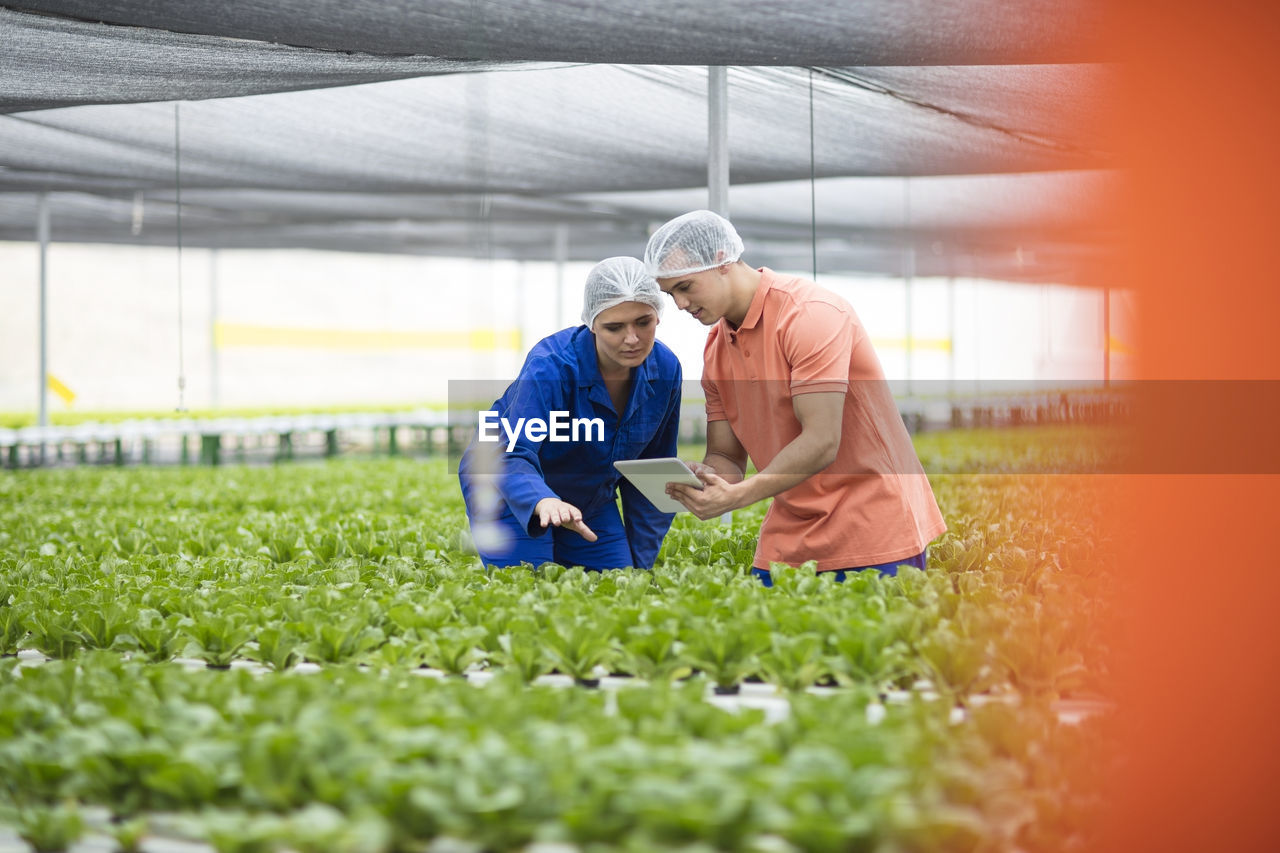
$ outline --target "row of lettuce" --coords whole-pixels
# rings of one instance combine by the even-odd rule
[[[80,832],[85,806],[105,808],[123,850],[166,818],[168,830],[205,839],[221,850],[410,850],[442,835],[495,851],[555,840],[590,849],[1056,849],[1081,837],[1097,804],[1096,775],[1078,770],[1109,752],[1106,717],[1063,728],[1047,706],[1056,695],[1102,691],[1109,657],[1100,638],[1113,576],[1098,561],[1100,519],[1111,510],[1101,477],[1007,473],[933,478],[951,531],[931,549],[931,571],[854,577],[841,585],[802,569],[776,572],[777,586],[766,590],[747,575],[761,508],[738,513],[730,526],[679,516],[654,570],[590,573],[559,567],[485,572],[470,553],[457,490],[443,464],[402,460],[259,469],[42,471],[0,478],[0,498],[11,511],[0,526],[0,654],[36,649],[51,662],[0,661],[0,819],[45,850]],[[767,726],[757,712],[728,713],[702,700],[709,683],[728,690],[745,679],[768,681],[790,694],[791,716]],[[585,680],[605,672],[636,676],[624,691],[556,690],[538,686],[537,677],[551,671]],[[867,702],[928,680],[944,699],[890,706],[879,724],[868,723]],[[999,454],[999,436],[947,437],[942,452],[986,458]],[[194,656],[216,668],[251,659],[275,672],[195,672],[167,661]],[[496,676],[483,686],[415,676],[422,665],[457,674],[489,669]],[[831,696],[806,693],[813,684],[844,685]],[[324,664],[318,674],[292,671],[301,660]],[[1047,434],[1046,453],[1062,454],[1062,437]],[[971,702],[980,693],[1001,693],[1005,703]],[[955,702],[969,706],[963,723],[950,720]],[[1037,458],[1023,433],[1018,458]]]
[[[1022,474],[955,482],[950,532],[930,553],[937,571],[902,570],[896,578],[864,573],[842,584],[804,569],[777,572],[777,586],[768,590],[747,577],[756,518],[739,518],[734,525],[702,524],[682,516],[654,570],[599,573],[549,566],[539,571],[481,571],[473,556],[441,542],[464,536],[456,508],[447,527],[438,521],[443,512],[364,514],[346,512],[344,496],[310,484],[319,512],[244,507],[226,514],[191,506],[171,472],[145,472],[170,484],[107,512],[80,493],[94,479],[135,484],[138,473],[79,472],[22,499],[4,533],[5,561],[0,588],[0,655],[30,649],[61,659],[91,648],[129,653],[154,662],[192,656],[220,668],[242,658],[282,670],[302,661],[433,667],[455,675],[483,668],[510,670],[528,681],[555,670],[585,681],[604,672],[664,681],[701,671],[723,690],[755,678],[795,691],[818,684],[865,685],[881,691],[925,679],[958,697],[995,688],[1043,695],[1097,687],[1106,662],[1096,629],[1098,571],[1092,567],[1088,481],[1051,496],[1047,478]],[[376,463],[361,468],[293,469],[301,484],[311,476],[397,479],[426,472],[421,464]]]
[[[260,677],[241,671],[214,674],[124,660],[118,655],[95,651],[78,660],[15,671],[14,663],[0,665],[0,770],[17,821],[57,820],[50,803],[107,803],[121,826],[175,813],[188,815],[185,832],[213,841],[219,850],[271,849],[276,843],[297,850],[412,849],[413,842],[443,836],[469,840],[488,850],[512,850],[535,841],[612,846],[624,840],[631,849],[762,849],[839,850],[1055,849],[1084,825],[1091,807],[1088,778],[1099,766],[1097,730],[1062,725],[1042,706],[982,705],[954,724],[945,705],[920,699],[888,708],[882,721],[868,723],[864,698],[855,691],[793,696],[787,719],[765,726],[761,710],[727,711],[705,702],[697,682],[596,691],[527,686],[515,677],[498,677],[485,685],[344,667]],[[319,805],[342,817],[318,824],[296,819]],[[74,821],[74,810],[63,807],[62,822]]]
[[[234,573],[223,559],[196,563],[166,556],[126,562],[107,557],[88,570],[60,572],[38,562],[22,565],[6,578],[13,603],[0,609],[0,651],[12,655],[25,646],[53,658],[68,658],[86,649],[113,650],[158,663],[185,656],[222,668],[241,658],[284,671],[300,661],[436,668],[457,676],[482,668],[507,670],[527,682],[556,671],[586,682],[605,673],[668,682],[700,671],[724,692],[746,679],[765,680],[793,692],[819,684],[864,685],[881,692],[927,680],[959,698],[994,688],[1053,695],[1089,686],[1100,671],[1085,664],[1097,641],[1076,619],[1043,617],[1045,600],[1065,608],[1088,601],[1059,589],[1046,590],[1033,605],[1004,599],[1000,583],[984,573],[925,573],[904,569],[897,578],[860,577],[840,585],[821,577],[783,572],[773,591],[753,584],[730,566],[660,567],[652,573],[627,571],[598,575],[548,566],[541,574],[506,572],[485,576],[455,565],[423,570],[400,557],[375,566],[346,560],[324,567],[281,566],[267,562],[236,563]]]

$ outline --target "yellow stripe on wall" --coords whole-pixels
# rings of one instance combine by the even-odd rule
[[[913,351],[929,350],[945,352],[950,352],[952,348],[952,341],[947,338],[928,338],[912,337],[911,342]],[[872,340],[873,346],[879,349],[907,349],[907,337],[885,338],[877,337]]]
[[[215,346],[219,349],[243,347],[301,348],[358,351],[378,351],[415,349],[484,351],[503,350],[519,350],[521,333],[515,329],[485,329],[433,331],[324,329],[268,326],[227,323],[216,323],[214,329]]]

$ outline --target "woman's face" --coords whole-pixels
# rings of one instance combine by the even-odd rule
[[[598,360],[602,374],[616,373],[637,366],[642,363],[652,350],[659,320],[655,309],[646,304],[638,302],[626,302],[602,311],[594,320],[591,330],[595,335]]]

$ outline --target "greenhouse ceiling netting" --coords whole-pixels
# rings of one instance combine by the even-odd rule
[[[1091,3],[1025,3],[1014,20],[992,2],[722,4],[652,3],[624,13],[614,4],[436,2],[431,4],[231,2],[212,7],[162,2],[83,3],[72,0],[0,8],[0,240],[32,240],[37,193],[48,194],[53,240],[173,245],[179,192],[185,245],[240,248],[301,247],[523,259],[592,258],[640,251],[651,224],[706,203],[708,63],[730,64],[727,133],[732,215],[762,264],[898,274],[971,275],[1088,284],[1097,280],[1113,230],[1103,214],[1119,183],[1118,165],[1100,128],[1115,72],[1096,44],[1102,18]]]

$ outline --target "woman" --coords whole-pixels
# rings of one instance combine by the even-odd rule
[[[492,422],[512,425],[535,418],[547,423],[557,411],[587,422],[598,418],[604,429],[583,428],[569,441],[538,440],[520,429],[502,432],[500,442],[471,442],[459,463],[459,477],[477,550],[485,564],[500,567],[551,562],[594,569],[651,568],[674,515],[660,512],[612,467],[616,460],[675,456],[679,421],[681,369],[677,357],[655,337],[663,302],[661,292],[638,258],[616,257],[599,262],[587,275],[581,326],[566,329],[544,338],[531,349],[518,378],[494,404]],[[623,504],[620,518],[616,498],[619,490]]]

